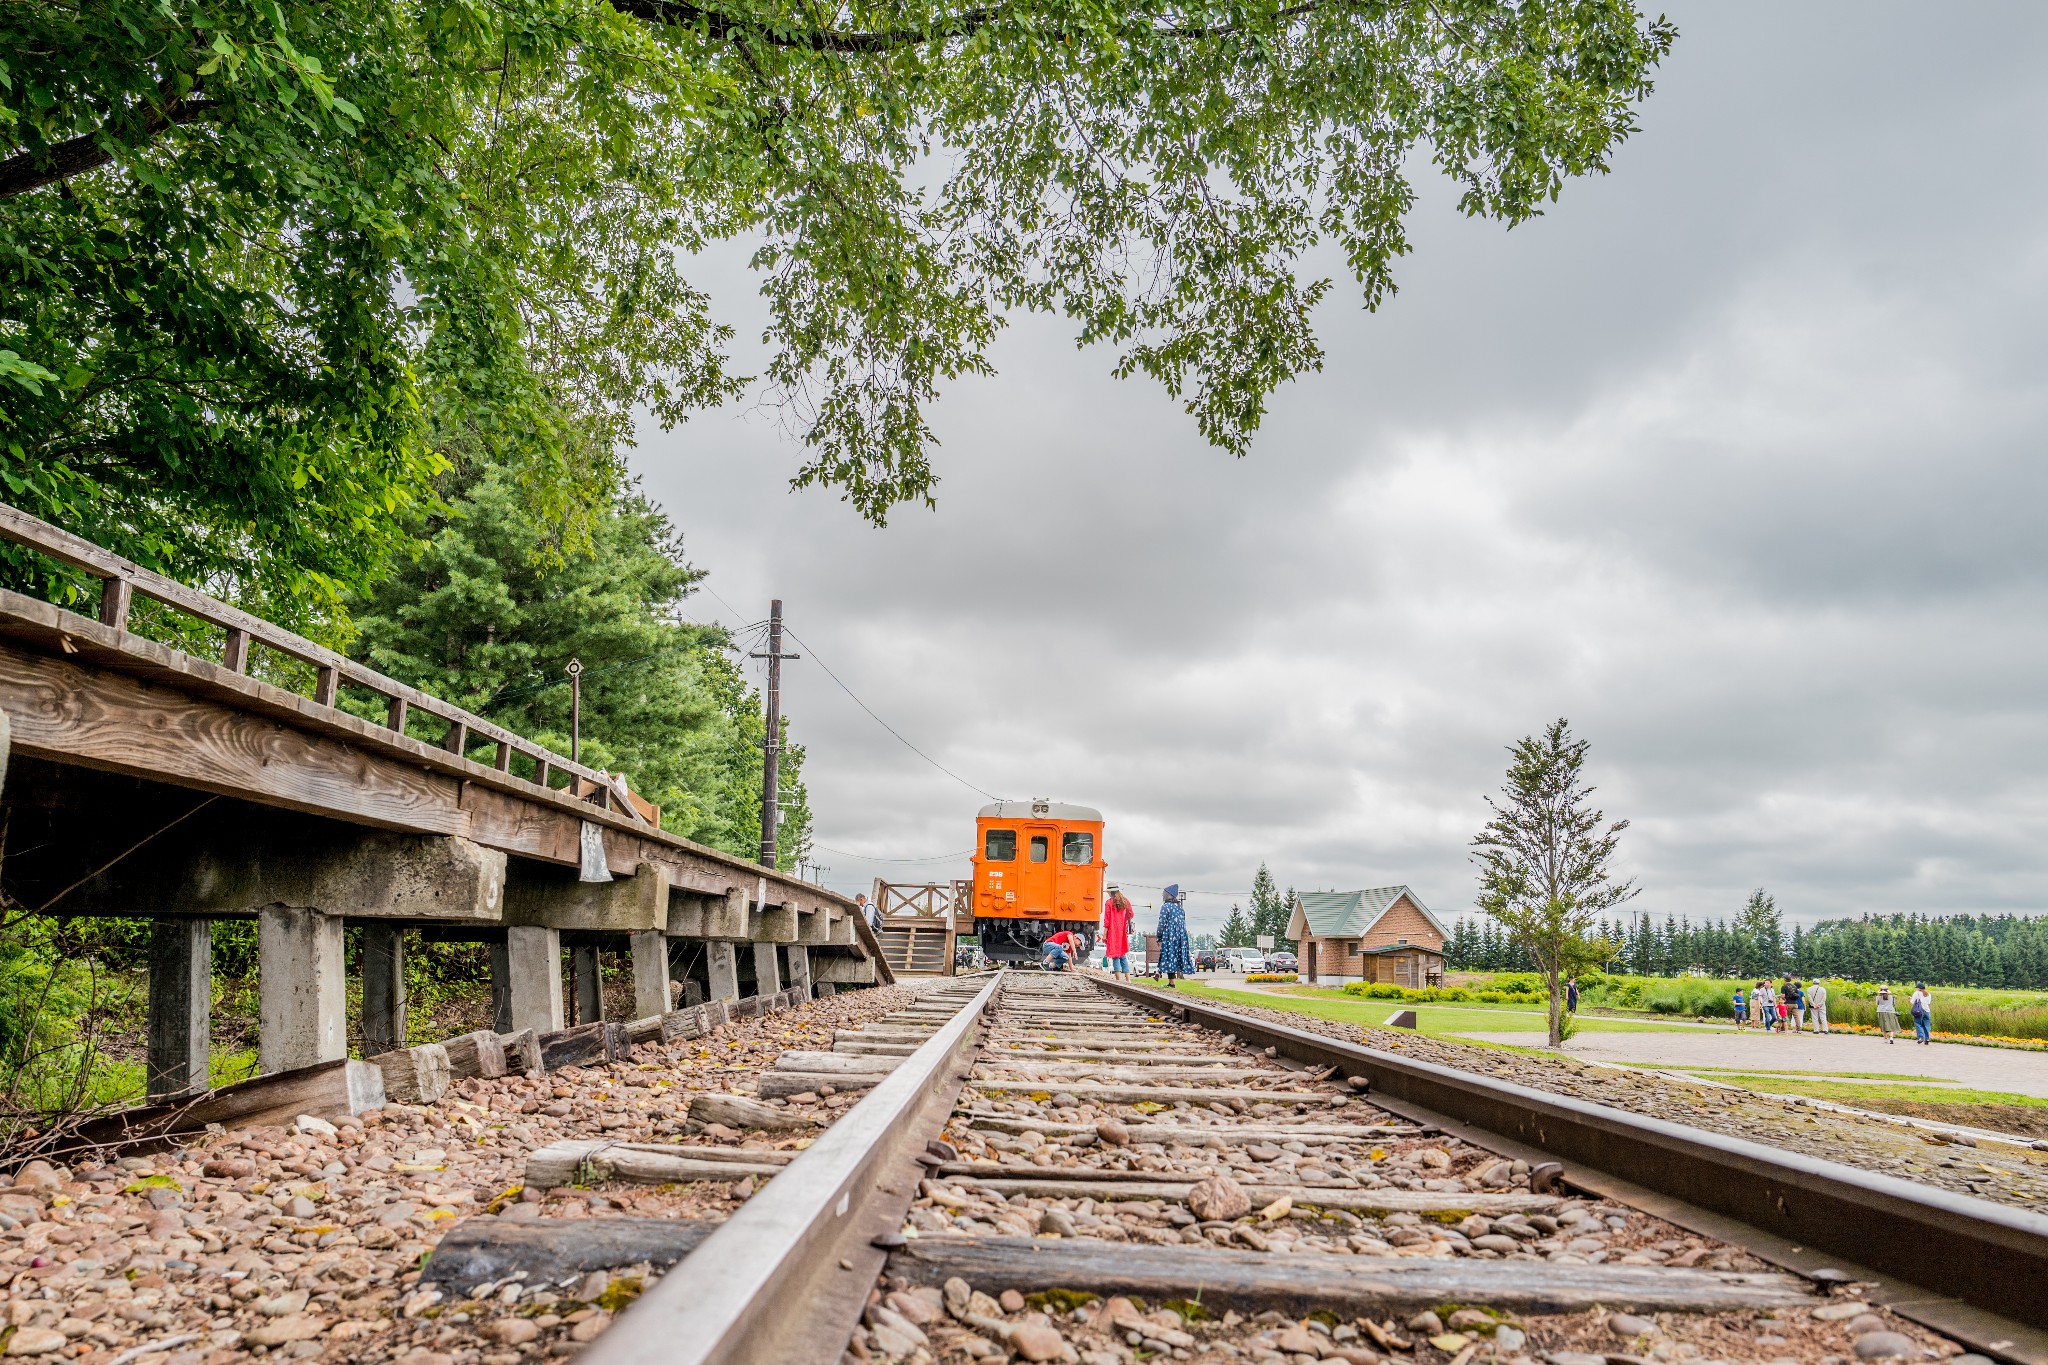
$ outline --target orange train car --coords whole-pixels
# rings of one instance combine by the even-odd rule
[[[983,807],[978,814],[973,883],[974,930],[987,959],[1011,963],[1037,962],[1044,940],[1062,930],[1072,930],[1092,947],[1097,940],[1104,891],[1103,818],[1094,808],[1037,799],[1027,802],[999,802]]]

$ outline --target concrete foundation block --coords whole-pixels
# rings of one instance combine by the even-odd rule
[[[812,983],[808,949],[802,946],[790,946],[784,950],[788,971],[789,987],[800,991],[802,999],[811,999]]]
[[[343,921],[322,911],[270,905],[259,912],[259,1070],[268,1074],[347,1057]]]

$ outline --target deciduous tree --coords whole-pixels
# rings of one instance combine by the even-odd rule
[[[1180,400],[1209,441],[1242,454],[1279,385],[1322,364],[1311,315],[1332,286],[1301,264],[1319,241],[1335,248],[1367,308],[1392,291],[1418,166],[1431,162],[1455,184],[1462,211],[1514,224],[1542,211],[1572,177],[1608,170],[1675,35],[1626,0],[1261,0],[1025,0],[997,7],[932,0],[860,0],[819,8],[772,0],[157,0],[0,6],[0,479],[8,498],[154,565],[318,617],[399,545],[440,464],[432,413],[459,411],[549,518],[594,518],[616,481],[618,446],[643,408],[665,423],[738,391],[707,299],[683,271],[706,242],[745,239],[766,305],[766,396],[809,452],[794,481],[837,489],[871,519],[934,494],[928,407],[948,379],[991,371],[990,344],[1010,311],[1054,312]]]

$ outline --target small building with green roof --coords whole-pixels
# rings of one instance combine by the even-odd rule
[[[1340,987],[1355,982],[1383,982],[1411,988],[1443,984],[1446,928],[1407,885],[1397,885],[1356,891],[1312,891],[1296,893],[1287,934],[1300,942],[1300,975],[1305,982]]]

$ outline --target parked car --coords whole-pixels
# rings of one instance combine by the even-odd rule
[[[1218,962],[1216,950],[1211,949],[1196,950],[1193,956],[1194,967],[1198,971],[1213,971],[1217,969]]]
[[[1239,973],[1249,973],[1267,970],[1267,960],[1263,954],[1255,950],[1239,949],[1231,952],[1227,969]]]
[[[1266,959],[1266,970],[1278,972],[1295,972],[1299,970],[1299,963],[1294,953],[1282,950],[1268,955]]]

